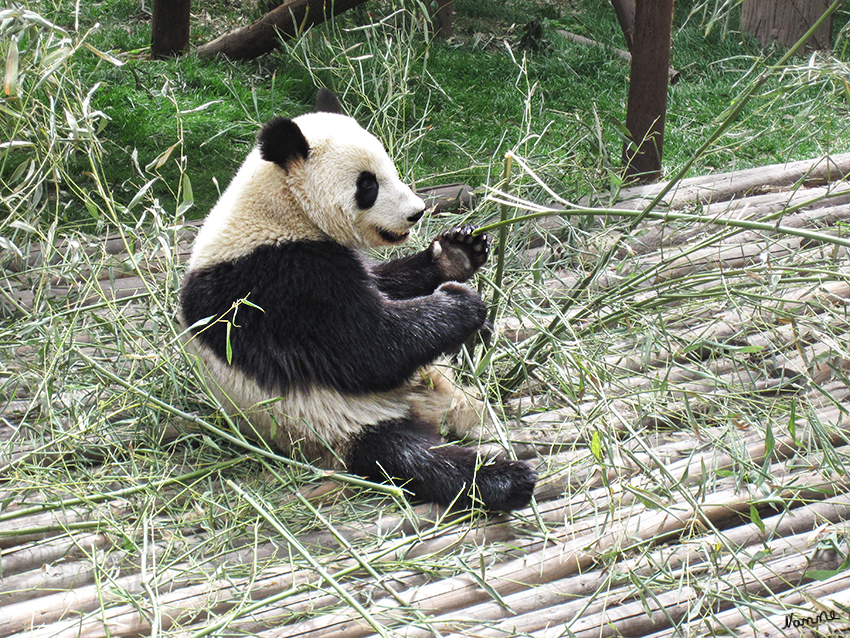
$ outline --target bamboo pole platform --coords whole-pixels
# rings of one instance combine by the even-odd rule
[[[542,276],[522,278],[508,293],[516,310],[498,321],[496,343],[518,356],[557,319],[570,324],[520,390],[490,403],[495,419],[476,430],[469,442],[536,462],[541,477],[532,507],[509,516],[468,515],[400,501],[297,465],[290,468],[296,489],[275,473],[288,467],[271,452],[231,442],[224,423],[184,369],[165,365],[177,355],[171,303],[196,227],[167,225],[106,237],[46,237],[0,260],[0,316],[21,339],[0,361],[0,637],[231,636],[353,638],[380,636],[533,637],[838,636],[850,633],[848,557],[850,422],[848,411],[850,267],[845,246],[823,238],[845,237],[850,216],[850,155],[684,180],[662,201],[662,211],[701,211],[701,222],[648,220],[630,231],[601,223],[585,234],[571,261],[556,261],[570,223],[552,217],[536,224],[537,239],[524,244],[516,259],[529,265],[555,260]],[[656,184],[597,197],[590,203],[640,210],[658,193]],[[589,287],[594,305],[569,302],[594,260],[616,241],[616,257]],[[705,218],[762,221],[776,227],[736,231]],[[49,314],[55,318],[39,342],[25,332]],[[557,385],[557,378],[582,379],[580,391]],[[783,228],[812,231],[791,236]]]

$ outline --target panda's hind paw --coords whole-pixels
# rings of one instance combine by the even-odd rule
[[[446,280],[465,281],[473,275],[487,260],[489,256],[489,245],[490,239],[488,233],[474,234],[477,228],[471,225],[466,225],[449,229],[439,234],[432,244],[432,255],[444,273]]]
[[[486,510],[508,512],[528,506],[532,497],[537,478],[537,472],[528,462],[497,458],[479,468],[476,478],[476,487],[477,495]]]

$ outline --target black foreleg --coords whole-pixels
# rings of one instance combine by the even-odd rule
[[[489,253],[489,234],[473,235],[475,226],[463,226],[446,230],[436,237],[428,248],[421,252],[408,256],[372,265],[372,271],[379,289],[391,299],[409,299],[430,294],[441,284],[448,281],[466,282],[487,260]]]
[[[445,443],[431,424],[420,420],[406,419],[383,422],[365,429],[357,438],[348,456],[348,470],[377,481],[391,480],[395,484],[402,485],[420,499],[446,505],[453,503],[462,508],[471,507],[475,501],[489,511],[509,511],[524,507],[530,502],[536,478],[536,471],[525,462],[508,460],[499,458],[481,461],[474,450]]]

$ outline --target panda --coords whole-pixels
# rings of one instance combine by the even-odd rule
[[[187,351],[200,359],[209,385],[226,409],[241,417],[240,428],[290,456],[299,456],[321,466],[403,486],[418,499],[463,508],[478,505],[490,511],[509,511],[529,505],[537,475],[529,463],[501,458],[480,458],[475,450],[446,442],[440,435],[441,420],[456,407],[458,393],[449,379],[430,365],[443,355],[457,350],[485,324],[486,308],[476,291],[464,284],[488,258],[488,238],[464,226],[440,233],[423,252],[379,263],[369,263],[360,251],[366,248],[401,244],[424,213],[425,203],[402,182],[381,143],[344,113],[332,91],[319,90],[316,111],[291,119],[276,117],[261,127],[254,147],[198,232],[180,291],[180,320],[185,329]]]

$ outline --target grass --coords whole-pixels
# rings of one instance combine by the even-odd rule
[[[457,606],[490,603],[485,621],[517,602],[516,582],[570,584],[564,556],[582,573],[582,607],[630,601],[645,610],[679,588],[702,592],[685,612],[736,627],[723,613],[778,608],[778,597],[730,584],[736,578],[793,578],[774,563],[788,549],[755,533],[800,505],[846,489],[847,439],[840,425],[847,416],[846,218],[812,229],[786,228],[792,210],[756,219],[707,212],[696,202],[672,216],[649,210],[641,227],[604,207],[548,227],[513,219],[523,209],[617,190],[626,81],[624,65],[602,49],[577,48],[556,36],[555,27],[616,44],[621,36],[605,3],[458,3],[458,39],[426,45],[415,5],[364,30],[376,8],[363,9],[255,63],[147,62],[147,23],[135,2],[59,3],[34,6],[43,15],[3,14],[1,55],[18,70],[15,92],[0,103],[0,194],[6,213],[0,223],[0,431],[12,437],[0,458],[0,554],[9,566],[20,539],[43,538],[61,545],[60,557],[32,565],[92,566],[87,612],[72,622],[96,623],[103,613],[142,613],[150,634],[219,635],[260,633],[264,623],[320,622],[328,611],[367,620],[369,631],[390,636],[407,627],[452,631],[423,610],[430,606],[464,617]],[[534,508],[507,523],[470,513],[454,519],[408,503],[400,491],[322,472],[245,440],[221,414],[182,353],[174,312],[184,241],[178,229],[185,216],[203,216],[248,148],[258,123],[274,114],[306,111],[317,79],[340,92],[355,115],[388,140],[401,171],[419,186],[460,179],[478,188],[483,201],[470,217],[480,225],[511,217],[500,268],[484,270],[478,281],[498,320],[526,326],[525,334],[502,333],[488,347],[464,352],[458,373],[487,397],[497,424],[484,438],[541,457],[542,492]],[[760,52],[721,14],[707,37],[700,11],[709,4],[679,2],[673,59],[684,78],[672,91],[665,164],[668,176],[694,162],[689,174],[818,155],[847,148],[843,13],[839,14],[837,56],[798,59],[755,82],[782,52]],[[254,14],[250,3],[197,6],[196,37],[204,39]],[[817,565],[824,577],[841,577],[849,550],[842,529],[827,525]],[[644,255],[639,240],[661,217],[665,230],[702,231],[685,244]],[[717,268],[712,259],[746,230],[761,257]],[[192,613],[170,613],[169,586],[196,584]],[[524,25],[537,17],[546,25],[540,51],[520,49]],[[424,221],[415,244],[466,217],[448,214]],[[11,604],[15,591],[0,590],[3,613],[58,585],[51,581]],[[115,300],[100,283],[135,279],[135,288]],[[757,89],[737,119],[723,119],[750,89]],[[700,156],[697,151],[723,121],[727,131]],[[95,550],[81,539],[88,531],[101,534]],[[748,521],[746,553],[734,540]],[[118,236],[111,250],[94,232]],[[687,618],[669,607],[672,627]],[[529,419],[548,414],[552,422],[532,425]],[[33,602],[49,612],[54,599]],[[616,252],[610,237],[625,232]],[[569,629],[575,610],[558,622]]]
[[[570,9],[545,3],[504,3],[483,10],[479,3],[458,2],[458,39],[426,45],[419,35],[399,50],[427,60],[427,71],[407,69],[408,95],[399,96],[405,107],[396,125],[400,130],[425,129],[415,153],[397,153],[417,160],[403,170],[419,184],[426,185],[453,178],[478,188],[491,178],[491,163],[512,148],[526,156],[547,157],[555,179],[569,198],[590,188],[606,188],[618,170],[628,77],[625,64],[603,50],[572,45],[554,31],[557,26],[623,48],[623,39],[607,5],[587,2]],[[102,137],[107,161],[103,178],[116,194],[131,197],[152,175],[143,169],[181,138],[185,153],[195,204],[189,216],[203,218],[251,145],[258,124],[278,114],[297,114],[310,108],[316,81],[295,48],[255,61],[202,63],[191,57],[177,61],[147,61],[149,22],[136,1],[57,4],[48,17],[65,28],[88,33],[86,40],[99,50],[117,53],[124,64],[117,67],[92,54],[75,56],[75,71],[87,87],[97,86],[91,103],[109,118]],[[719,145],[695,167],[696,172],[808,157],[823,151],[847,134],[839,70],[831,81],[801,82],[792,97],[777,83],[752,108],[726,145]],[[677,25],[673,46],[673,64],[682,72],[682,81],[671,89],[665,162],[668,167],[680,165],[716,122],[752,66],[760,64],[758,48],[716,28],[706,37],[701,21],[688,18],[690,5],[677,6]],[[195,43],[250,19],[257,10],[248,2],[226,6],[209,3],[197,11],[192,27]],[[359,10],[339,22],[335,33],[350,46],[358,41],[363,31],[343,31],[368,19],[366,10]],[[520,49],[525,24],[534,19],[542,20],[546,28],[537,51]],[[154,191],[165,200],[181,169],[170,161],[160,168]],[[314,64],[329,66],[335,51],[321,48],[319,34],[310,39]],[[352,93],[347,105],[367,122],[378,109]],[[72,206],[62,220],[90,226],[99,220]],[[332,84],[340,76],[319,73],[319,80]],[[779,118],[771,107],[777,98],[784,101]],[[812,140],[806,130],[830,131]]]

